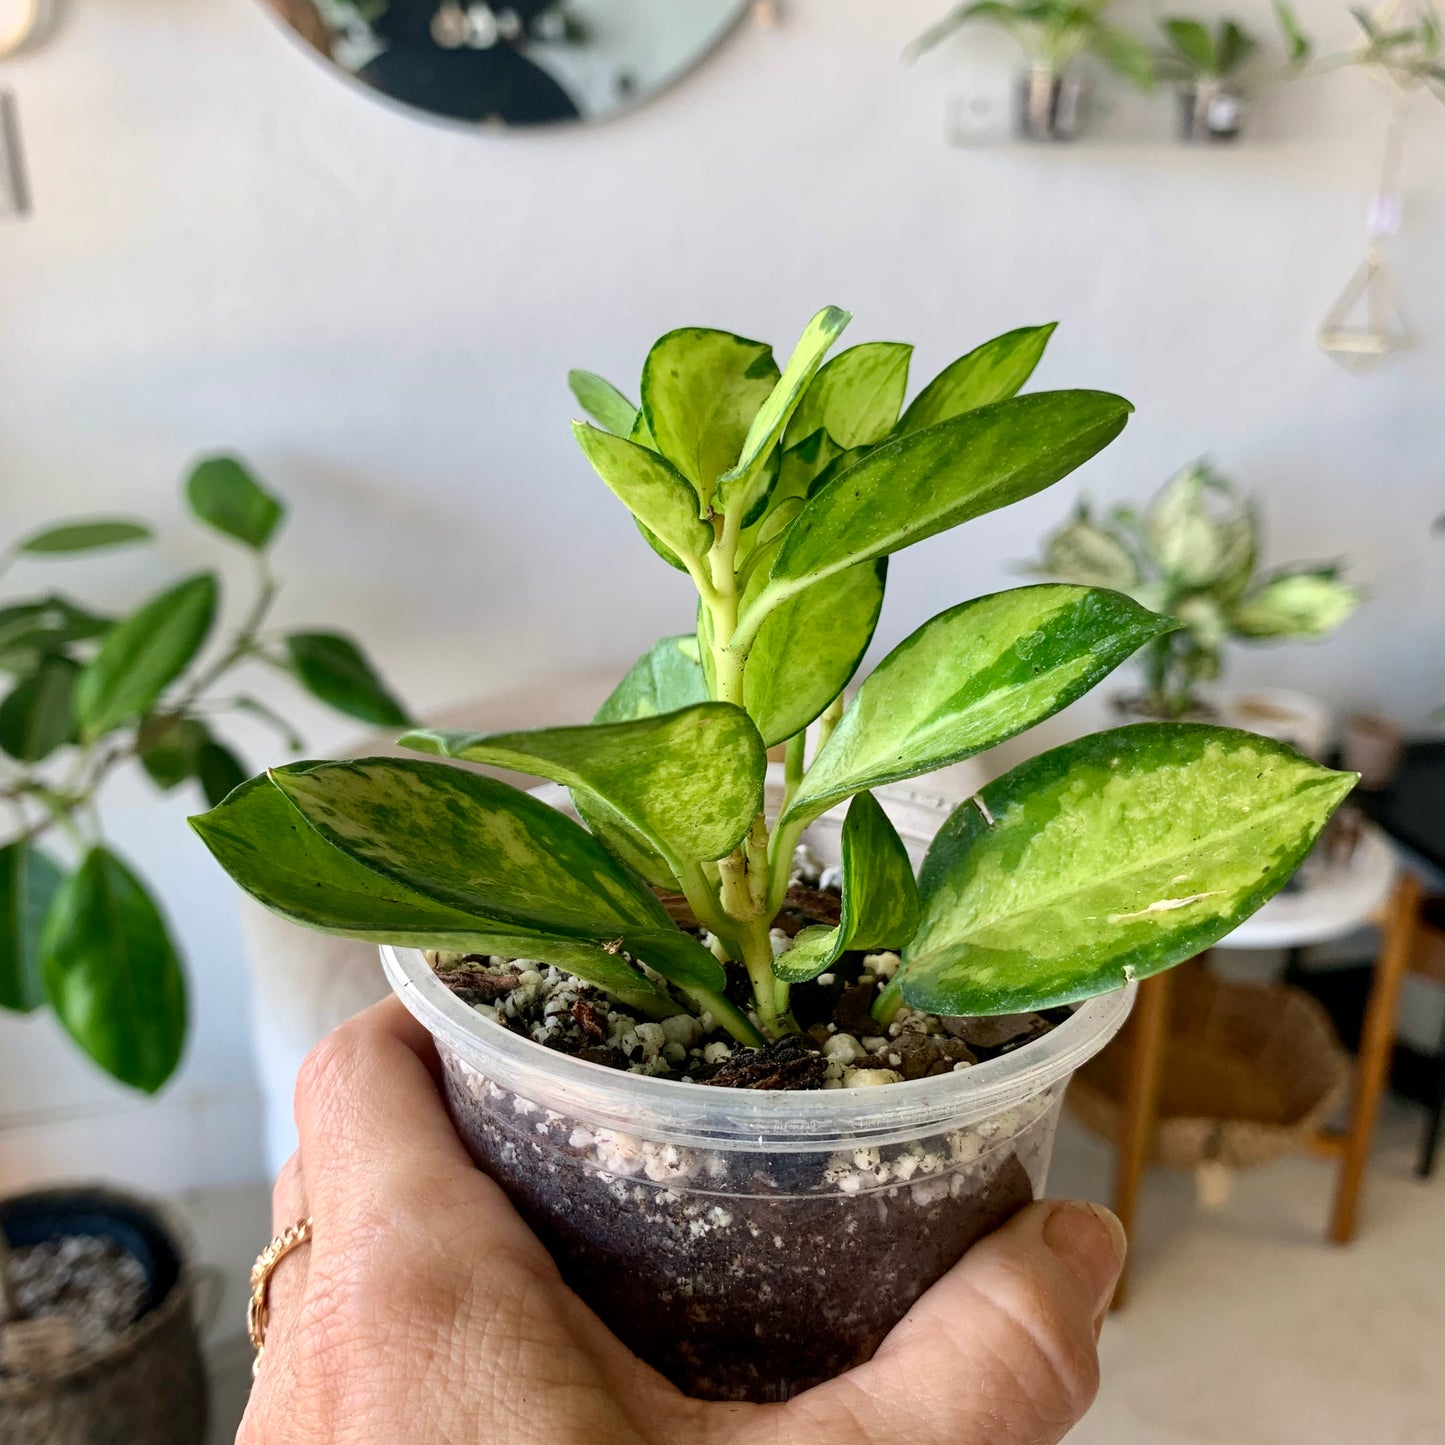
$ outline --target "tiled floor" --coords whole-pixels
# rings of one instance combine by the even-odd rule
[[[1104,1385],[1095,1408],[1070,1439],[1074,1445],[1445,1445],[1445,1169],[1428,1184],[1409,1174],[1419,1116],[1402,1105],[1388,1114],[1381,1131],[1358,1241],[1342,1251],[1321,1242],[1332,1177],[1330,1165],[1301,1156],[1240,1175],[1228,1205],[1211,1213],[1198,1209],[1189,1175],[1152,1171],[1144,1195],[1131,1303],[1110,1321],[1102,1341]],[[217,1388],[212,1445],[230,1442],[244,1403],[250,1353],[230,1325],[242,1319],[245,1271],[269,1224],[266,1197],[258,1189],[189,1201],[204,1257],[225,1266],[231,1279],[212,1350]],[[1110,1153],[1067,1122],[1056,1153],[1051,1191],[1106,1199]]]

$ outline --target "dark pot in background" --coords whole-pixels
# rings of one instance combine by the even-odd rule
[[[70,1234],[110,1239],[141,1262],[147,1276],[147,1297],[136,1323],[104,1350],[77,1356],[42,1376],[0,1374],[0,1445],[203,1445],[207,1426],[208,1386],[192,1311],[192,1280],[183,1247],[156,1207],[130,1195],[100,1187],[67,1187],[34,1192],[0,1201],[0,1225],[13,1251]]]
[[[1180,86],[1177,92],[1180,140],[1192,143],[1214,143],[1235,141],[1239,136],[1242,110],[1242,99],[1239,92],[1218,81],[1199,81]]]
[[[1071,140],[1081,132],[1084,123],[1087,95],[1083,79],[1072,72],[1055,72],[1046,68],[1035,67],[1018,78],[1017,87],[1016,132],[1021,139],[1050,142]]]

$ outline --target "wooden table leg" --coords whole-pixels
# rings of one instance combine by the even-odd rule
[[[1348,1244],[1355,1235],[1360,1196],[1382,1095],[1390,1073],[1397,1007],[1403,978],[1408,969],[1417,925],[1421,888],[1417,876],[1407,873],[1398,882],[1385,919],[1380,951],[1374,968],[1355,1068],[1349,1124],[1345,1139],[1328,1237],[1335,1244]]]
[[[1156,1118],[1171,994],[1171,973],[1167,971],[1141,981],[1130,1025],[1130,1054],[1120,1120],[1120,1135],[1117,1149],[1113,1207],[1132,1243],[1137,1210],[1137,1202]],[[1127,1259],[1112,1301],[1112,1308],[1121,1306],[1127,1295],[1129,1264]]]

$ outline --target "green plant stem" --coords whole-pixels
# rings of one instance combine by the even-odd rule
[[[789,738],[785,746],[784,779],[784,791],[780,813],[786,812],[801,783],[804,770],[806,738],[806,729]]]
[[[766,1040],[743,1011],[722,995],[705,990],[688,990],[689,996],[702,1010],[710,1013],[738,1041],[750,1047],[764,1046]]]
[[[816,751],[820,752],[829,740],[844,712],[845,700],[841,692],[828,706],[818,719],[818,727]]]
[[[871,1016],[880,1027],[886,1029],[894,1020],[903,1004],[901,980],[900,974],[896,973],[876,998],[871,1010]]]

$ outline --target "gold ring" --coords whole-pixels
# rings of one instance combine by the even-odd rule
[[[247,1312],[247,1325],[249,1340],[256,1353],[253,1363],[253,1377],[259,1372],[265,1348],[265,1336],[269,1318],[268,1288],[271,1275],[281,1260],[296,1248],[310,1240],[313,1226],[312,1218],[308,1216],[275,1237],[257,1257],[250,1274],[251,1295]]]

